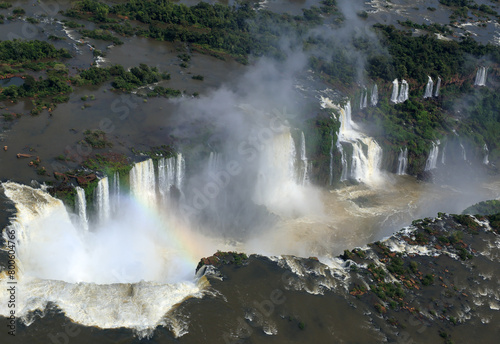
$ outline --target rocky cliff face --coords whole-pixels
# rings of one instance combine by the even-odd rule
[[[212,304],[214,313],[223,304],[228,310],[228,314],[213,314],[224,324],[219,333],[227,343],[259,343],[266,337],[275,343],[325,341],[374,342],[384,341],[409,343],[432,342],[493,342],[498,334],[499,302],[500,279],[494,274],[500,267],[500,223],[497,216],[440,215],[436,218],[419,220],[386,240],[347,252],[333,261],[319,261],[315,258],[281,257],[243,256],[219,253],[200,262],[199,273],[205,272],[215,292]],[[192,300],[199,307],[209,307],[207,302]],[[192,330],[184,339],[189,341]],[[188,302],[185,306],[189,308],[193,306]]]

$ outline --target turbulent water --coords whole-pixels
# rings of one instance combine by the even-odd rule
[[[349,101],[343,108],[335,105],[328,99],[322,98],[322,107],[337,109],[340,113],[340,127],[338,135],[339,144],[336,145],[342,155],[342,177],[347,171],[347,164],[344,164],[344,151],[340,143],[346,143],[351,145],[353,149],[351,167],[350,178],[360,182],[372,185],[382,182],[382,174],[380,169],[382,157],[382,149],[374,139],[366,135],[360,130],[358,125],[352,121],[351,108]]]
[[[141,335],[146,335],[159,325],[166,325],[169,321],[165,316],[173,306],[187,297],[201,296],[202,284],[195,282],[193,273],[197,257],[187,257],[190,253],[176,241],[181,225],[159,214],[155,216],[140,202],[149,200],[143,198],[139,183],[135,183],[135,192],[141,199],[124,198],[119,213],[105,221],[105,225],[95,224],[87,230],[73,224],[71,216],[86,216],[82,209],[76,215],[69,214],[61,201],[54,198],[44,191],[13,183],[3,183],[3,188],[6,196],[15,203],[17,214],[10,227],[16,231],[17,242],[18,286],[24,291],[17,296],[17,315],[29,323],[31,312],[38,310],[43,311],[50,304],[56,305],[72,320],[83,325],[110,328],[124,327],[134,329]],[[6,294],[1,293],[0,315],[7,316],[9,311],[7,307]],[[190,235],[185,228],[183,235]],[[185,330],[178,328],[179,333]],[[195,256],[199,253],[190,252]]]

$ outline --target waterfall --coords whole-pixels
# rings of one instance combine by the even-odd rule
[[[331,143],[329,155],[330,155],[330,159],[329,174],[329,185],[332,185],[333,183],[333,156],[334,158],[333,151],[334,144],[333,135],[333,131],[330,133],[331,137]]]
[[[425,171],[428,171],[436,168],[439,150],[438,144],[440,143],[438,139],[437,143],[433,142],[432,143],[432,147],[428,158],[426,162]]]
[[[351,171],[351,177],[356,180],[362,182],[373,182],[377,179],[380,169],[382,154],[382,150],[375,140],[369,137],[364,137],[353,143],[353,155]],[[363,146],[367,146],[366,153],[363,148]]]
[[[110,211],[109,188],[109,181],[107,177],[103,177],[105,178],[100,179],[97,185],[95,192],[95,201],[97,212],[98,219],[101,223],[109,219],[110,215]]]
[[[348,179],[347,159],[343,148],[342,143],[350,144],[353,148],[350,178],[356,179],[357,181],[372,185],[377,184],[381,181],[382,177],[380,169],[382,158],[382,149],[374,139],[367,136],[359,130],[358,126],[351,118],[351,107],[348,101],[343,108],[332,103],[329,99],[322,97],[321,103],[322,107],[335,109],[340,112],[339,121],[340,119],[340,127],[338,135],[338,140],[336,145],[342,157],[342,170],[341,181]]]
[[[398,156],[398,163],[397,174],[400,175],[405,175],[406,173],[408,161],[408,151],[406,147],[405,146],[405,150],[400,149],[400,152]]]
[[[375,83],[372,89],[371,98],[371,106],[375,107],[377,105],[378,101],[378,88],[376,84]]]
[[[465,161],[467,160],[465,147],[464,147],[462,143],[460,142],[461,151],[462,155],[462,159]]]
[[[280,133],[276,134],[264,148],[259,158],[259,166],[253,199],[256,204],[265,205],[270,211],[280,215],[290,216],[298,212],[303,212],[303,204],[301,200],[303,196],[302,176],[300,167],[302,162],[300,157],[297,153],[294,140],[289,129]],[[293,206],[295,203],[297,207]]]
[[[300,157],[301,162],[300,171],[300,178],[299,183],[304,186],[309,179],[308,172],[309,167],[308,162],[306,151],[305,137],[303,132],[301,132],[301,137],[300,146],[301,144]]]
[[[479,86],[485,86],[486,84],[487,68],[485,67],[479,67],[477,71],[474,85]]]
[[[448,144],[446,141],[444,147],[442,151],[441,161],[442,165],[445,165],[446,158],[446,154],[447,144]]]
[[[182,188],[184,180],[185,174],[185,161],[182,154],[181,153],[177,153],[176,158],[176,181],[175,185],[182,193]]]
[[[441,85],[441,79],[439,76],[438,79],[435,90],[434,96],[437,97],[439,96],[439,93]]]
[[[398,103],[398,100],[399,84],[397,77],[393,82],[393,86],[391,98],[391,102],[396,103]]]
[[[401,85],[398,98],[398,103],[402,103],[409,99],[409,86],[406,80],[403,79],[401,83]]]
[[[425,91],[424,97],[425,98],[423,99],[432,97],[433,85],[432,77],[428,76],[428,80]]]
[[[171,194],[172,187],[175,186],[182,194],[182,188],[185,172],[185,164],[184,159],[181,153],[177,153],[176,156],[168,158],[160,158],[158,161],[158,186],[159,192],[165,205],[167,203]],[[219,159],[219,155],[216,153],[211,153],[209,160],[209,167],[217,168],[217,164],[215,160]]]
[[[88,231],[89,227],[87,215],[86,204],[85,192],[82,188],[77,186],[75,189],[76,190],[75,209],[79,217],[80,226],[85,230]]]
[[[489,150],[486,144],[486,142],[483,147],[483,149],[485,153],[485,155],[483,159],[483,164],[488,165],[489,163]]]
[[[118,172],[115,172],[113,176],[113,200],[112,202],[114,211],[117,212],[120,205],[120,177]]]
[[[338,139],[336,145],[336,146],[339,151],[341,154],[341,161],[342,169],[341,174],[340,181],[346,181],[348,178],[348,171],[347,160],[342,145]]]
[[[130,172],[130,186],[131,194],[138,200],[149,208],[154,210],[156,207],[155,176],[153,160],[149,159],[142,162],[136,163],[133,167]]]
[[[158,186],[160,194],[165,205],[167,203],[170,195],[171,188],[175,183],[175,174],[176,170],[175,157],[169,158],[160,158],[158,161]]]
[[[208,165],[208,170],[211,172],[216,172],[219,170],[221,163],[221,157],[220,153],[212,152],[211,152],[209,156]]]
[[[367,107],[367,91],[365,87],[361,92],[360,101],[360,109],[363,109]]]
[[[114,225],[91,227],[91,233],[85,232],[78,225],[74,225],[63,202],[51,196],[44,190],[9,182],[0,185],[6,196],[15,204],[17,211],[8,228],[16,230],[16,282],[22,292],[16,294],[16,316],[20,319],[32,317],[33,313],[39,313],[41,318],[55,306],[72,323],[95,328],[108,329],[129,328],[140,340],[145,336],[152,335],[159,325],[187,332],[186,318],[164,317],[181,302],[189,297],[201,297],[204,286],[193,281],[196,257],[203,255],[202,250],[190,254],[183,244],[198,239],[189,236],[181,242],[172,238],[180,238],[178,229],[143,213],[143,209],[134,204],[126,204],[118,216],[113,216]],[[7,293],[1,292],[0,316],[7,318],[10,310],[7,306]],[[182,235],[189,235],[186,228],[182,228]],[[76,188],[76,193],[82,195],[82,191]]]

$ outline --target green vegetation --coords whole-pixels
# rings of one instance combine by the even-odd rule
[[[83,37],[86,37],[99,40],[110,41],[114,43],[112,44],[119,45],[123,44],[123,41],[122,41],[118,38],[112,35],[111,32],[104,30],[100,29],[92,30],[87,30],[83,29],[78,31]]]
[[[422,30],[425,30],[432,33],[440,33],[444,34],[449,35],[453,34],[453,32],[450,28],[445,25],[442,25],[437,23],[433,23],[429,25],[425,24],[418,24],[407,19],[407,20],[403,22],[398,20],[398,23],[403,26]]]
[[[57,49],[49,43],[37,40],[29,41],[23,41],[16,39],[11,41],[10,40],[2,41],[0,43],[0,60],[4,63],[10,63],[30,61],[35,61],[43,59],[55,59],[70,58],[71,56],[66,49]]]
[[[25,14],[25,10],[24,9],[20,7],[17,7],[13,9],[13,14],[17,16],[23,15]]]
[[[12,7],[12,4],[5,2],[0,2],[0,9],[6,9]]]
[[[139,87],[161,81],[170,79],[170,75],[166,72],[162,73],[155,67],[150,67],[144,64],[140,64],[139,67],[134,67],[127,71],[119,65],[104,68],[96,67],[92,67],[86,70],[81,71],[78,77],[72,79],[72,82],[77,85],[88,84],[98,85],[108,81],[113,80],[112,85],[114,88],[126,91],[130,91]],[[181,92],[157,86],[153,92],[155,95],[172,96]]]
[[[201,75],[194,75],[193,74],[192,79],[202,81],[204,80],[204,77]]]
[[[127,158],[123,155],[115,153],[101,153],[89,158],[82,163],[84,167],[93,171],[101,172],[109,176],[113,176],[117,172],[120,176],[120,178],[124,176],[128,176],[132,166]]]
[[[462,214],[479,215],[492,215],[500,213],[500,201],[498,200],[488,200],[490,201],[486,201],[480,202],[469,207],[465,209],[462,213]]]
[[[101,149],[107,147],[112,147],[112,143],[107,140],[104,132],[100,130],[86,130],[84,133],[85,136],[83,140],[93,148],[97,149]]]

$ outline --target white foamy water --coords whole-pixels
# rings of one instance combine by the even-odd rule
[[[83,325],[104,328],[116,328],[125,327],[135,330],[139,336],[149,335],[159,324],[176,328],[165,315],[177,304],[188,297],[201,297],[206,280],[196,281],[194,277],[195,259],[187,257],[187,252],[180,247],[178,237],[170,228],[176,226],[175,221],[169,221],[159,216],[152,216],[149,210],[135,200],[124,198],[122,211],[101,226],[87,231],[78,226],[74,226],[63,203],[42,190],[9,182],[1,184],[6,196],[14,202],[17,212],[8,229],[16,232],[17,284],[19,292],[16,296],[16,315],[30,325],[32,318],[31,312],[38,310],[43,312],[49,303],[58,307],[73,321]],[[9,294],[1,292],[0,297],[0,314],[8,317],[7,299]],[[179,333],[186,333],[187,329],[177,329]],[[182,231],[187,234],[187,228]]]

